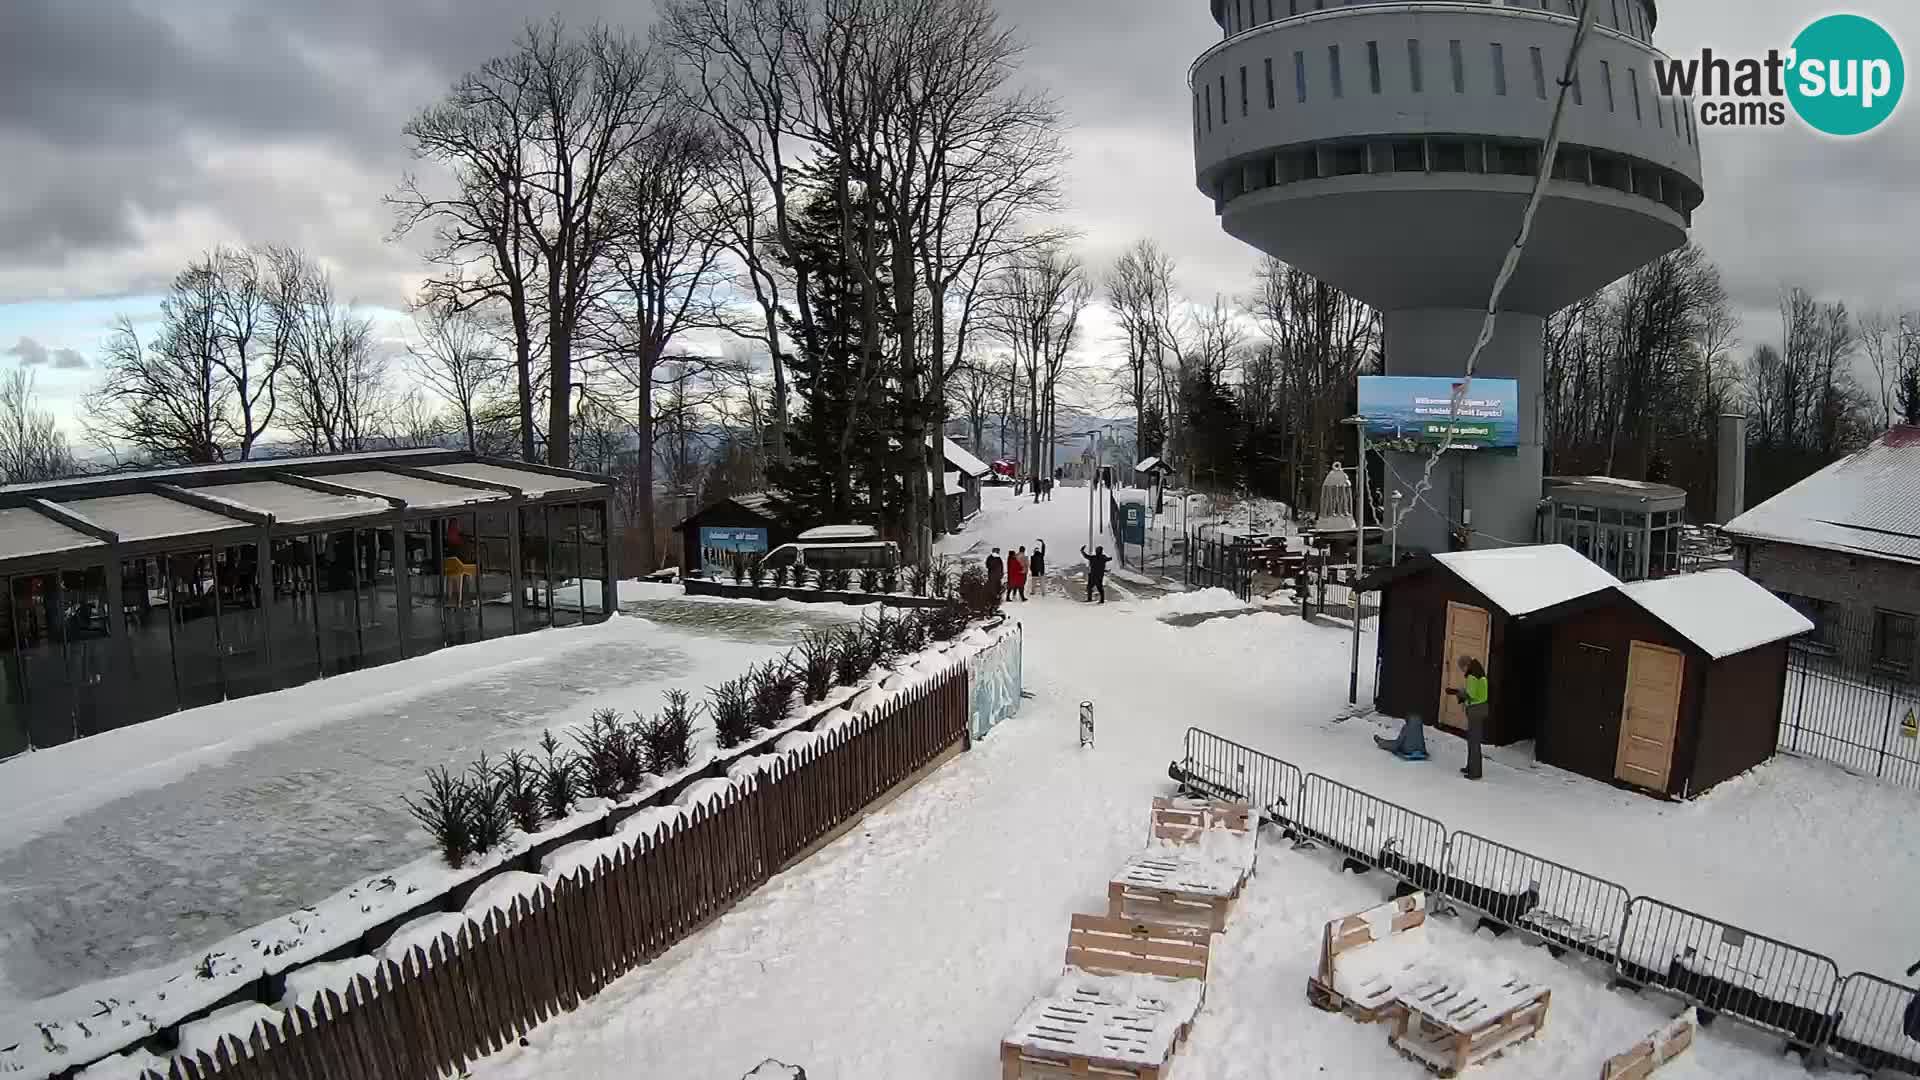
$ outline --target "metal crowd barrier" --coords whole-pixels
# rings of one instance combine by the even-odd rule
[[[1305,774],[1288,762],[1195,727],[1187,730],[1183,758],[1169,765],[1169,775],[1189,791],[1220,798],[1244,799],[1264,809],[1295,838],[1318,841],[1354,861],[1380,869],[1415,887],[1435,892],[1554,947],[1572,950],[1608,962],[1621,983],[1674,995],[1713,1015],[1721,1015],[1782,1036],[1814,1063],[1829,1057],[1866,1071],[1886,1070],[1920,1078],[1920,1041],[1907,1036],[1906,1014],[1911,1006],[1920,1032],[1920,991],[1862,971],[1843,978],[1829,957],[1650,898],[1633,896],[1615,883],[1468,832],[1448,832],[1439,820],[1316,774]]]

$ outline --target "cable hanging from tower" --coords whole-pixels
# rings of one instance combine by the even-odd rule
[[[1419,481],[1404,509],[1398,510],[1391,525],[1395,529],[1432,488],[1432,473],[1440,458],[1451,448],[1460,412],[1469,391],[1477,361],[1492,338],[1505,289],[1518,266],[1531,233],[1533,222],[1553,171],[1561,139],[1561,130],[1570,92],[1578,76],[1578,60],[1596,18],[1593,0],[1584,0],[1562,76],[1538,172],[1520,222],[1518,231],[1493,284],[1482,325],[1467,359],[1464,376],[1452,394],[1447,422],[1441,443],[1429,455]]]

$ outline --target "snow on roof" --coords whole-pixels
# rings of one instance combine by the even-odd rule
[[[1134,468],[1135,472],[1145,472],[1157,470],[1169,470],[1172,469],[1157,456],[1151,456],[1137,463]]]
[[[988,466],[949,437],[941,436],[943,444],[942,451],[946,463],[970,476],[981,476],[991,471]],[[933,446],[933,435],[928,435],[928,445]]]
[[[78,531],[29,507],[0,509],[0,559],[47,555],[94,546],[102,546],[102,542]]]
[[[1733,519],[1724,529],[1730,535],[1920,563],[1920,427],[1897,426],[1863,450],[1837,461]]]
[[[400,498],[412,509],[435,508],[505,500],[511,497],[505,492],[463,487],[379,470],[324,475],[317,478],[333,484],[388,497]]]
[[[956,495],[963,494],[965,490],[957,476],[948,475],[945,479],[944,491],[948,495]]]
[[[446,450],[432,447],[402,450],[366,451],[314,456],[256,457],[246,461],[128,470],[34,483],[5,485],[0,490],[10,493],[36,492],[51,496],[60,491],[120,480],[170,481],[186,477],[227,473],[244,475],[249,472],[271,472],[326,463],[390,461],[396,464],[411,464],[408,459],[447,454]]]
[[[157,494],[138,493],[78,500],[62,505],[67,509],[117,534],[122,541],[140,541],[215,532],[252,524],[240,517],[229,517]]]
[[[1523,615],[1620,584],[1617,578],[1567,546],[1556,544],[1444,553],[1435,556],[1436,560],[1510,615]]]
[[[260,512],[272,514],[277,522],[296,524],[343,519],[382,513],[390,509],[384,500],[360,496],[348,496],[316,491],[277,481],[257,481],[198,488],[196,493]]]
[[[528,496],[536,498],[553,493],[593,489],[602,486],[598,481],[586,476],[561,476],[530,470],[513,468],[481,462],[461,462],[425,467],[424,471],[465,478],[492,484],[502,484],[518,489]]]
[[[1620,591],[1716,660],[1801,634],[1814,628],[1808,619],[1760,585],[1733,569],[1714,569],[1633,583],[1621,586]]]
[[[876,527],[870,525],[848,524],[840,525],[821,526],[801,532],[797,539],[804,542],[850,541],[865,541],[879,539],[879,533]]]

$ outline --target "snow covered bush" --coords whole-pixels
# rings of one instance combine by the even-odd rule
[[[790,567],[784,564],[775,567],[772,571],[772,585],[777,588],[783,588],[787,586],[790,573]]]
[[[575,755],[560,746],[550,730],[543,733],[540,746],[545,756],[540,765],[542,788],[542,799],[547,816],[554,819],[566,818],[579,798],[579,761]]]
[[[839,634],[835,643],[834,660],[834,679],[840,686],[851,686],[857,684],[872,668],[872,655],[862,624],[847,628]]]
[[[897,566],[889,566],[880,573],[880,592],[891,595],[899,592],[900,574]]]
[[[465,779],[468,788],[469,826],[473,854],[484,854],[505,842],[514,824],[506,799],[506,787],[494,765],[483,752],[471,766]]]
[[[958,588],[958,600],[965,613],[974,617],[988,617],[1000,608],[1002,593],[987,576],[984,567],[971,564],[960,573]]]
[[[666,691],[666,706],[653,720],[639,722],[636,732],[643,754],[647,771],[663,776],[691,765],[691,740],[698,707],[690,707],[687,692],[676,689]]]
[[[912,595],[925,597],[928,593],[932,569],[928,563],[917,563],[908,569],[908,587]]]
[[[500,765],[498,775],[503,786],[507,810],[515,825],[524,832],[532,833],[538,830],[544,816],[541,767],[538,762],[524,751],[516,749],[508,752]]]
[[[743,554],[737,552],[732,555],[731,564],[733,581],[737,585],[743,584],[746,576],[746,560]]]
[[[810,704],[822,700],[830,690],[833,683],[833,660],[835,652],[835,641],[831,631],[813,630],[803,634],[797,647],[797,669],[800,675],[803,702]]]
[[[778,660],[772,660],[752,671],[752,724],[757,729],[770,729],[779,725],[785,718],[798,685],[798,678],[787,664]]]
[[[574,732],[574,739],[581,751],[581,776],[589,793],[600,798],[616,798],[634,792],[643,781],[646,771],[644,753],[634,728],[620,720],[618,713],[609,708],[594,711],[586,730]]]
[[[832,568],[819,570],[818,583],[820,588],[829,591],[847,591],[852,585],[852,576],[849,568]]]
[[[869,594],[880,592],[880,570],[875,567],[866,567],[861,569],[859,576],[859,586],[862,591]]]
[[[763,585],[767,573],[762,561],[756,557],[748,560],[747,573],[748,580],[756,588]]]
[[[449,866],[459,868],[474,850],[471,822],[471,793],[464,777],[455,776],[443,767],[428,772],[428,789],[419,802],[409,798],[404,800],[412,816],[426,828]]]
[[[951,603],[937,608],[928,609],[930,613],[927,624],[930,637],[936,641],[950,641],[957,637],[965,630],[968,623],[968,614],[965,608],[958,604]]]
[[[739,745],[753,734],[753,700],[750,676],[742,676],[709,689],[708,710],[713,718],[718,745],[725,750]]]
[[[936,598],[946,598],[953,584],[953,576],[951,566],[944,557],[934,564],[929,574],[929,595]]]

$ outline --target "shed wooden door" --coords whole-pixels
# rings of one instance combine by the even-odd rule
[[[1463,656],[1474,658],[1486,666],[1489,654],[1491,615],[1483,609],[1450,601],[1448,605],[1443,654],[1443,685],[1437,716],[1442,727],[1458,732],[1465,732],[1466,720],[1464,707],[1448,692],[1463,685],[1465,677],[1460,670],[1459,658]]]
[[[1657,791],[1666,791],[1670,776],[1685,667],[1685,656],[1676,650],[1635,640],[1631,644],[1615,772],[1619,780]]]

